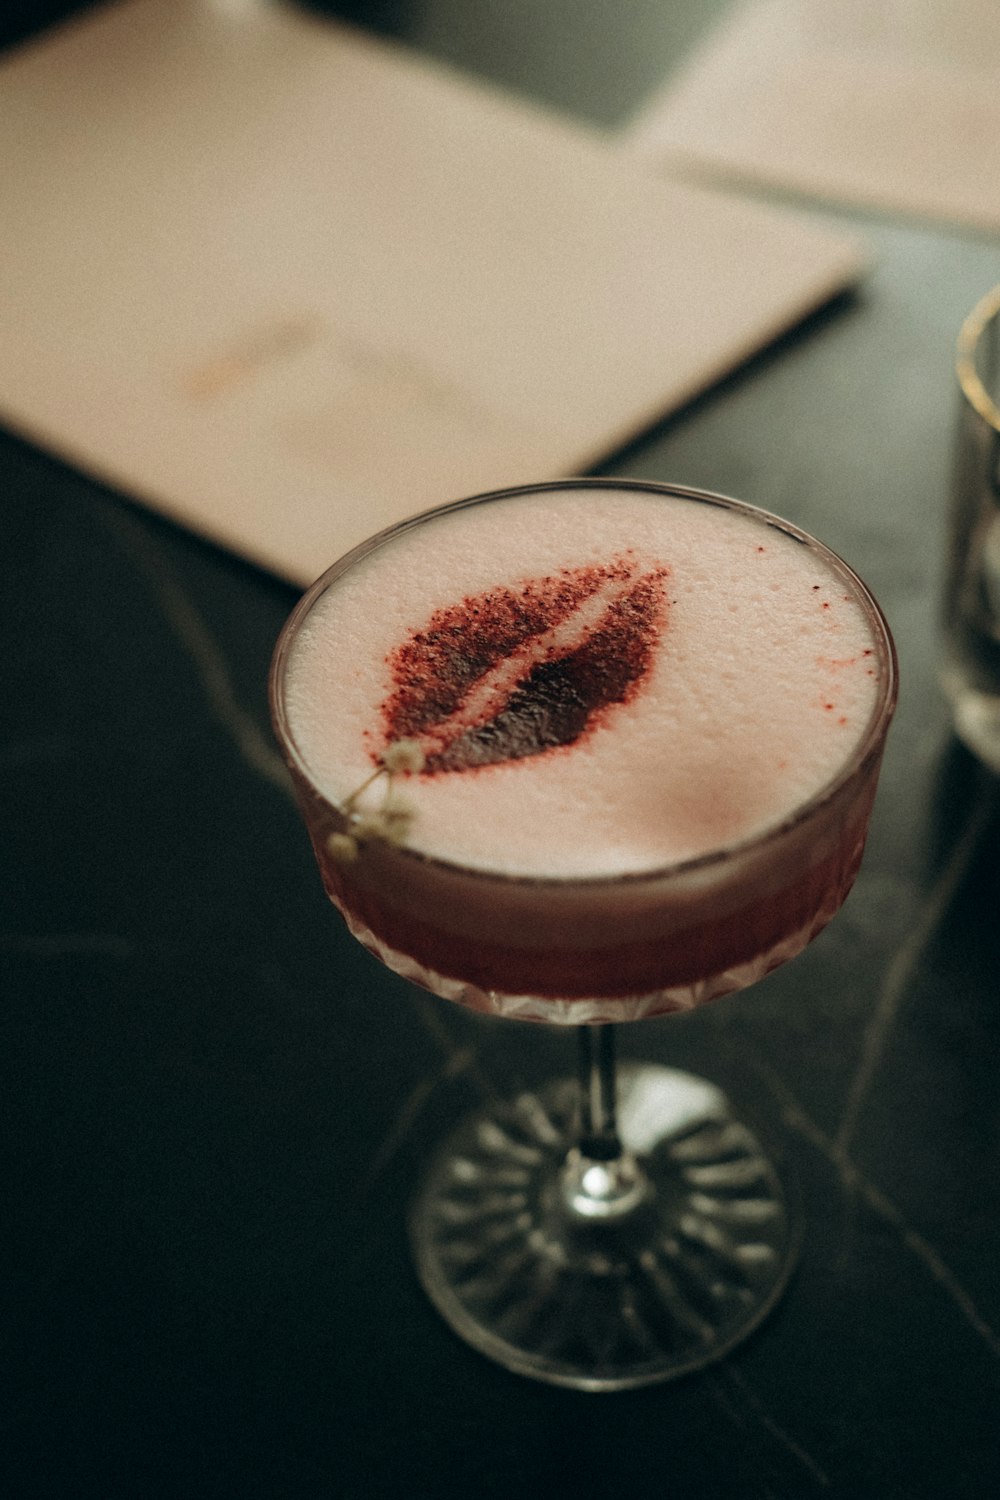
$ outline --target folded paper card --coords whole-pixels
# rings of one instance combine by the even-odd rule
[[[1000,7],[995,0],[755,0],[736,7],[684,70],[642,107],[625,132],[625,139],[639,153],[671,166],[710,172],[730,180],[747,180],[914,216],[1000,232]]]
[[[436,502],[493,487],[578,472],[731,369],[858,274],[857,244],[809,220],[662,180],[599,137],[390,44],[287,7],[245,0],[135,0],[91,13],[15,51],[0,63],[0,281],[0,416],[12,426],[175,519],[300,584],[370,532]]]

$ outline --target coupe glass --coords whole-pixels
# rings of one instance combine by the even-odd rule
[[[620,480],[574,480],[482,495],[420,515],[371,539],[337,563],[303,596],[278,641],[271,673],[272,716],[325,884],[353,934],[388,967],[446,999],[509,1019],[575,1027],[580,1046],[576,1076],[486,1107],[461,1122],[433,1157],[416,1196],[409,1230],[421,1283],[444,1318],[471,1345],[513,1371],[561,1386],[596,1391],[638,1387],[697,1369],[722,1356],[756,1327],[777,1301],[793,1265],[800,1227],[762,1146],[713,1084],[666,1066],[615,1064],[616,1023],[676,1013],[751,984],[802,949],[844,902],[860,862],[897,688],[892,638],[878,606],[856,575],[825,547],[787,523],[731,499],[685,488]],[[879,683],[865,730],[830,782],[776,827],[686,862],[610,878],[524,878],[464,867],[393,842],[372,841],[361,859],[346,865],[330,852],[350,825],[350,809],[325,797],[288,721],[288,663],[319,599],[373,551],[455,510],[561,489],[593,487],[672,497],[741,512],[811,548],[867,616]],[[548,940],[544,951],[522,941],[542,917]]]

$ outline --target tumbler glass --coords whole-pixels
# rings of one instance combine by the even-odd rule
[[[950,702],[956,735],[992,770],[1000,773],[1000,284],[978,302],[961,328],[957,347],[956,368],[961,396],[955,447],[948,564],[944,603],[944,639],[940,681]]]

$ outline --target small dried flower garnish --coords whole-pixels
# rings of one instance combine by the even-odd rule
[[[377,767],[343,803],[349,831],[331,833],[325,844],[332,858],[339,863],[350,863],[357,859],[362,845],[373,839],[397,845],[404,841],[411,827],[415,813],[411,805],[400,797],[396,783],[397,776],[420,773],[425,763],[425,755],[417,740],[410,738],[401,738],[388,745]],[[385,791],[381,804],[376,807],[358,808],[359,798],[379,779],[385,780]]]
[[[381,767],[391,776],[398,772],[417,773],[423,770],[426,762],[425,754],[418,741],[412,738],[400,738],[391,743],[386,749],[381,759]]]

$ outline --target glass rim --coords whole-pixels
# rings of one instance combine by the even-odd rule
[[[976,412],[996,431],[1000,434],[1000,407],[987,390],[978,371],[976,358],[982,337],[987,327],[1000,313],[1000,283],[982,297],[969,313],[961,326],[956,346],[955,368],[960,387],[966,399]]]
[[[862,774],[881,750],[898,697],[898,660],[893,637],[882,610],[864,581],[835,551],[798,526],[762,508],[713,491],[665,482],[616,478],[585,477],[546,481],[480,493],[423,510],[379,531],[344,554],[310,584],[288,617],[276,642],[269,674],[269,699],[274,730],[286,758],[319,799],[345,817],[345,810],[317,784],[293,735],[285,709],[283,690],[288,659],[299,630],[316,602],[336,580],[370,554],[418,525],[476,505],[546,493],[583,489],[617,489],[688,499],[733,510],[774,528],[820,553],[852,585],[867,617],[883,668],[881,689],[863,734],[839,771],[785,817],[751,835],[685,859],[635,870],[582,875],[545,875],[523,874],[460,863],[404,844],[393,845],[393,854],[454,875],[519,886],[564,889],[660,881],[694,874],[778,842],[830,805],[851,781]]]

